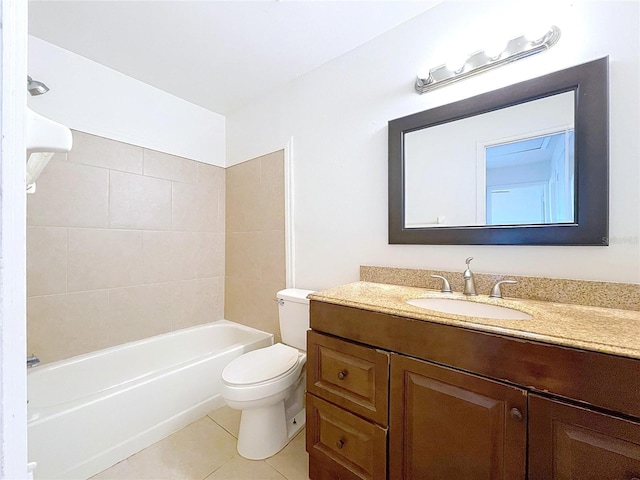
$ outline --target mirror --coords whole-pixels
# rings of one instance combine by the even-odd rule
[[[607,245],[608,225],[608,58],[598,60],[461,101],[398,119],[389,122],[389,244],[462,244]]]

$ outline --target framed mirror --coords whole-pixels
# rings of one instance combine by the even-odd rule
[[[603,58],[457,102],[389,121],[389,244],[608,245],[608,58]]]

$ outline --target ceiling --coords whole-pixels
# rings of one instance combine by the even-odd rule
[[[443,0],[384,1],[272,0],[251,1],[239,0],[210,0],[192,1],[178,0],[106,1],[84,0],[30,0],[29,5],[29,33],[35,36],[217,113],[226,115],[256,100],[266,92],[282,87],[299,76],[345,53],[435,6]]]

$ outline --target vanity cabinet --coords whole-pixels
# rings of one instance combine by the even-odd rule
[[[524,480],[526,467],[527,391],[520,388],[400,355],[394,355],[391,360],[390,443],[389,472],[392,479],[430,479],[437,480],[464,479]]]
[[[529,400],[529,480],[599,480],[603,479],[640,480],[640,424],[626,419],[568,404],[531,393]]]
[[[388,419],[389,353],[308,331],[307,341],[307,394],[306,398],[307,424],[307,450],[310,456],[310,479],[351,479],[382,480],[387,478],[387,462],[386,458]]]
[[[307,368],[307,445],[310,480],[384,479],[471,480],[640,480],[640,360],[530,341],[516,338],[311,300]]]

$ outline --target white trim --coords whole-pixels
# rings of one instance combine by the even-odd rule
[[[486,144],[477,140],[476,145],[476,225],[487,225],[486,216],[487,209],[486,200]]]
[[[294,149],[294,140],[292,136],[284,147],[284,173],[285,217],[285,260],[286,288],[295,288],[295,241],[294,218],[294,187],[293,183],[294,177],[293,161]]]
[[[0,208],[0,479],[27,479],[26,380],[26,188],[25,181],[26,159],[26,120],[27,32],[27,3],[23,0],[1,0],[2,40],[2,66],[0,126],[1,135],[0,168],[2,199]]]

